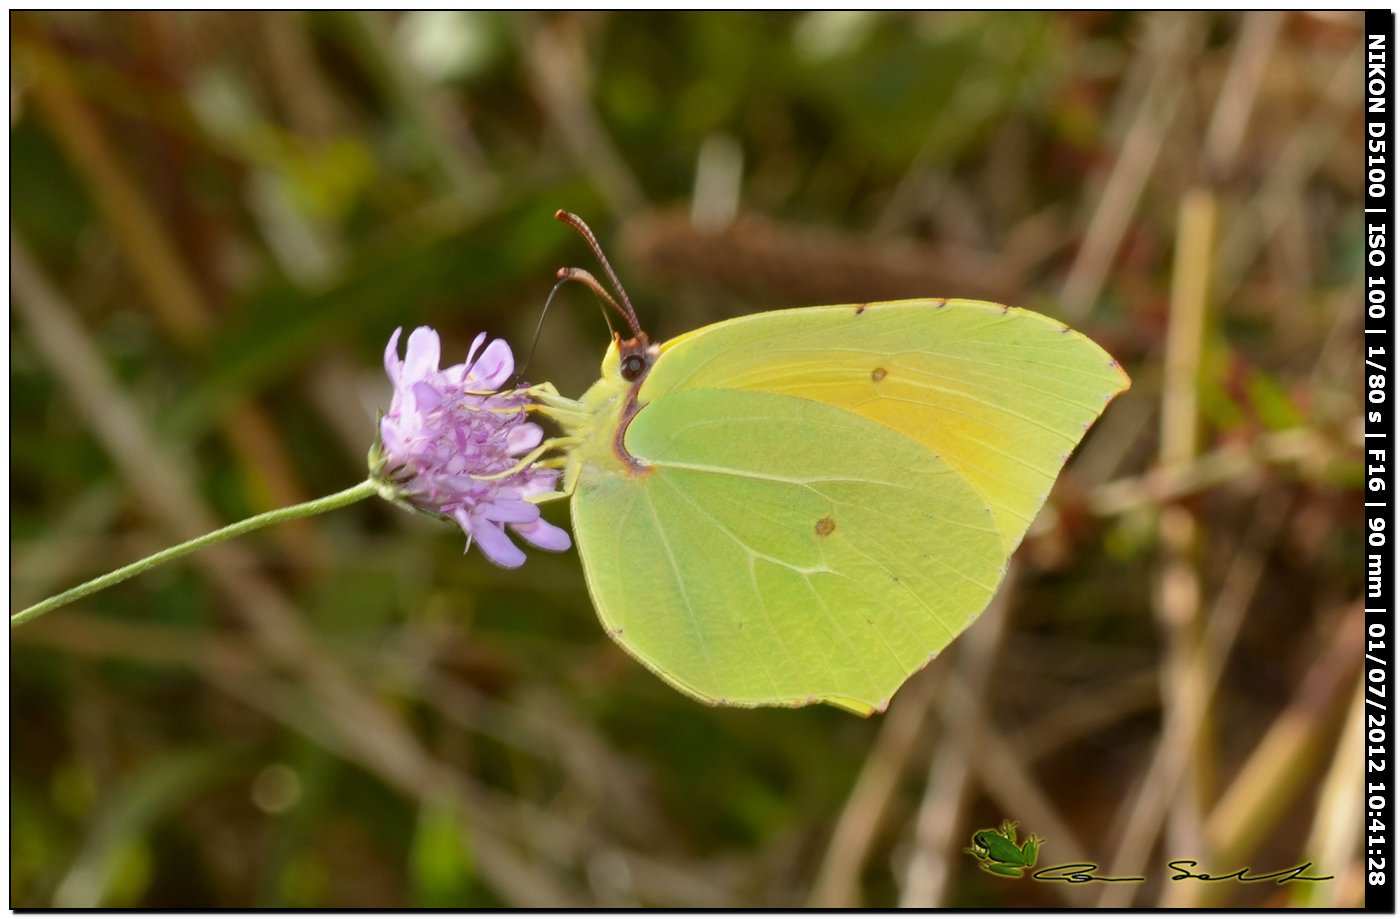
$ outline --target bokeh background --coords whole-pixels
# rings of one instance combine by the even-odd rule
[[[11,610],[193,533],[360,481],[376,412],[389,398],[380,355],[395,326],[435,325],[457,360],[480,329],[528,350],[556,267],[596,267],[578,237],[550,217],[561,206],[591,221],[655,338],[758,309],[924,295],[999,299],[1069,321],[1118,357],[1134,379],[1074,457],[988,614],[872,720],[829,709],[720,711],[681,697],[628,658],[597,627],[576,556],[535,553],[522,571],[494,569],[452,529],[375,501],[254,536],[150,573],[13,631],[10,650],[11,906],[209,907],[954,905],[1359,905],[1361,894],[1361,14],[553,14],[280,13],[11,14]],[[570,287],[547,314],[528,376],[577,395],[593,378],[609,336],[591,294]],[[1076,886],[992,877],[963,852],[973,832],[1009,818],[1044,838],[1041,866],[1084,860],[1146,883]],[[1171,883],[1168,858],[1191,858],[1220,873],[1312,863],[1328,883]]]

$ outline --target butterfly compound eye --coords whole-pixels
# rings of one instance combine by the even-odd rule
[[[627,382],[634,382],[642,376],[648,366],[648,360],[641,354],[628,354],[622,358],[620,368],[621,375]]]

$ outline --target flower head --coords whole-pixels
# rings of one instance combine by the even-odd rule
[[[497,391],[514,370],[512,351],[503,340],[493,340],[481,351],[485,333],[476,337],[465,362],[439,370],[440,342],[436,331],[423,326],[410,333],[403,361],[398,358],[399,328],[392,336],[385,351],[385,367],[394,388],[390,409],[380,422],[380,451],[375,476],[393,487],[395,496],[416,508],[453,519],[490,560],[505,567],[518,567],[526,556],[505,533],[505,527],[536,547],[560,552],[572,545],[567,532],[541,519],[538,505],[527,499],[554,491],[560,472],[528,465],[503,476],[521,464],[521,457],[541,444],[542,429],[526,420],[527,395],[519,390]]]

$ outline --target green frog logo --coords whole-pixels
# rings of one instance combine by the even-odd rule
[[[972,835],[971,846],[964,850],[977,858],[982,869],[996,875],[1007,877],[1022,877],[1024,871],[1035,865],[1039,849],[1044,840],[1034,835],[1028,836],[1024,843],[1018,846],[1015,830],[1018,824],[1005,819],[999,829],[982,829]]]

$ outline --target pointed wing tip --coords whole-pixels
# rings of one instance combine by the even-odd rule
[[[1110,357],[1108,363],[1110,368],[1115,372],[1118,377],[1119,387],[1109,397],[1110,400],[1117,395],[1131,388],[1132,381],[1118,360]]]

